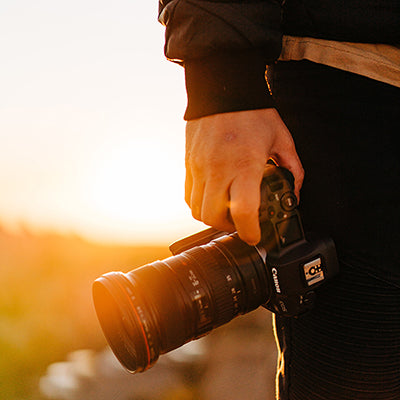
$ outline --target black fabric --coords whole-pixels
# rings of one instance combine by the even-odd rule
[[[216,1],[195,0],[160,0],[159,19],[166,27],[165,54],[169,59],[191,68],[187,82],[189,103],[185,118],[190,119],[222,112],[252,109],[271,106],[266,96],[260,96],[260,90],[257,86],[258,79],[254,79],[254,73],[261,69],[252,64],[254,56],[247,59],[247,68],[240,68],[242,74],[229,83],[229,92],[216,92],[220,87],[218,79],[232,67],[230,55],[224,61],[222,55],[235,54],[237,60],[241,59],[246,60],[247,54],[258,52],[257,59],[264,59],[264,64],[273,63],[280,54],[282,34],[286,34],[342,41],[396,44],[400,44],[400,2],[396,0],[223,0]],[[232,74],[238,69],[233,67]],[[242,90],[246,84],[248,89]],[[207,68],[210,73],[205,75]]]
[[[400,210],[399,202],[400,166],[397,143],[400,132],[400,89],[367,78],[306,61],[277,63],[269,72],[269,79],[278,109],[294,138],[299,155],[305,169],[305,179],[301,194],[300,208],[306,229],[328,233],[335,240],[341,264],[341,276],[318,293],[317,308],[306,316],[293,320],[279,320],[278,332],[283,346],[286,371],[281,376],[281,400],[329,400],[333,399],[388,400],[400,398]]]
[[[231,52],[251,51],[255,49],[262,50],[262,56],[271,62],[277,58],[280,52],[282,35],[280,23],[281,15],[281,8],[280,1],[269,0],[251,1],[232,1],[172,0],[167,5],[162,7],[158,20],[166,26],[165,54],[168,59],[180,62],[187,62],[188,60],[218,56],[222,53]]]
[[[271,96],[265,79],[266,61],[261,52],[257,51],[249,51],[239,54],[223,54],[212,58],[199,60],[192,60],[185,63],[185,74],[188,99],[187,109],[184,118],[189,120],[217,113],[274,107],[275,105]],[[237,79],[239,75],[242,79]]]
[[[349,264],[341,263],[341,272],[338,278],[318,291],[316,308],[305,315],[295,318],[276,317],[275,328],[280,343],[279,372],[278,378],[279,386],[279,400],[399,400],[400,393],[400,289],[367,273],[361,268],[356,268]]]
[[[279,112],[291,132],[306,173],[302,191],[300,208],[307,228],[326,232],[332,235],[342,255],[350,256],[352,260],[357,259],[373,272],[400,285],[400,204],[399,199],[400,177],[400,160],[397,143],[400,132],[400,89],[365,77],[306,61],[294,62],[279,62],[270,72],[272,89]]]
[[[282,29],[285,34],[297,36],[305,36],[332,40],[371,43],[385,43],[398,44],[400,40],[400,2],[387,0],[288,0],[283,4],[283,14]]]

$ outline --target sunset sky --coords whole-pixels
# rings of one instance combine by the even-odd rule
[[[44,0],[3,0],[0,5],[0,89],[0,220],[2,225],[13,227],[24,224],[38,230],[52,230],[77,233],[93,240],[133,243],[166,243],[183,235],[200,230],[204,226],[193,220],[183,200],[184,168],[184,123],[182,117],[186,102],[183,73],[180,67],[166,61],[163,55],[164,29],[157,21],[157,0],[130,1],[74,0],[67,2]]]

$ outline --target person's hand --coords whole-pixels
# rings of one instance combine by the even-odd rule
[[[257,244],[260,239],[260,230],[258,218],[258,211],[260,203],[260,186],[267,159],[272,158],[281,166],[290,170],[295,177],[295,192],[298,198],[304,176],[304,172],[293,142],[291,135],[275,109],[254,110],[217,114],[189,121],[186,126],[186,167],[185,200],[190,207],[194,218],[220,230],[228,232],[237,231],[241,239],[251,245]]]

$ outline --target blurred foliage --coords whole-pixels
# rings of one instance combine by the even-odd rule
[[[64,359],[68,352],[83,348],[102,349],[106,343],[97,321],[91,297],[91,287],[93,280],[103,273],[115,270],[128,271],[134,267],[169,256],[168,247],[143,247],[104,245],[90,243],[76,236],[64,236],[53,234],[34,235],[26,230],[17,234],[12,234],[0,228],[0,355],[0,391],[2,399],[13,400],[38,400],[42,398],[38,390],[38,380],[50,363]]]

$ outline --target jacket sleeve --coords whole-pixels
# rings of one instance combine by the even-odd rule
[[[216,113],[270,107],[274,106],[273,101],[264,78],[266,65],[272,63],[279,56],[281,48],[281,31],[280,26],[281,4],[280,0],[169,0],[159,0],[159,21],[166,26],[165,54],[167,58],[185,66],[185,73],[188,102],[185,119],[192,119]]]

